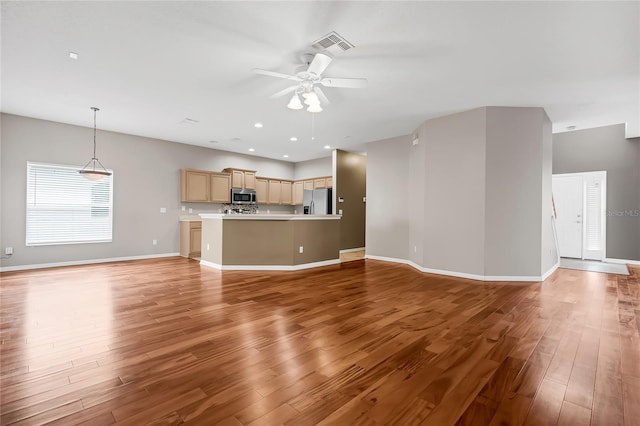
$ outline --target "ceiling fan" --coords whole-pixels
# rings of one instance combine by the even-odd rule
[[[329,100],[318,85],[326,87],[347,88],[364,88],[367,84],[367,80],[363,78],[341,78],[323,77],[322,74],[332,61],[332,57],[324,53],[304,54],[302,58],[304,65],[299,68],[296,74],[287,74],[261,69],[254,69],[254,73],[280,78],[291,80],[297,83],[270,96],[270,98],[276,98],[295,92],[287,106],[291,109],[300,109],[304,108],[299,96],[302,96],[309,112],[322,112],[321,104],[329,104]]]

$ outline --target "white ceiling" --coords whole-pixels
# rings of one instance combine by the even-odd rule
[[[481,106],[543,106],[552,120],[554,132],[627,122],[627,137],[640,135],[639,2],[320,2],[316,1],[276,2],[10,2],[2,1],[1,108],[3,112],[92,127],[92,106],[99,106],[98,128],[243,153],[254,147],[254,155],[295,162],[329,155],[324,145],[349,150],[364,150],[364,143],[410,133],[426,119]],[[368,78],[368,89],[323,89],[332,103],[315,116],[314,138],[311,142],[312,113],[286,109],[289,96],[269,100],[270,95],[288,86],[289,81],[251,73],[254,67],[292,74],[299,65],[299,54],[310,49],[310,43],[334,30],[356,46],[334,59],[323,76]],[[180,124],[186,117],[200,121],[193,125]],[[77,61],[68,57],[70,50],[81,55]],[[262,130],[252,127],[258,121],[264,123]]]

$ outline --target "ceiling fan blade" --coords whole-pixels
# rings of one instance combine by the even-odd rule
[[[277,98],[292,92],[296,90],[298,87],[298,85],[294,85],[286,88],[270,96],[269,98]]]
[[[329,56],[321,53],[317,53],[310,64],[307,71],[316,75],[319,76],[322,74],[331,62],[332,58]]]
[[[317,95],[319,99],[322,104],[328,104],[330,103],[329,99],[325,96],[324,92],[318,87],[314,87],[313,89],[314,91]]]
[[[354,88],[365,88],[367,85],[367,80],[363,78],[325,78],[320,80],[320,84],[326,87]]]
[[[297,76],[266,70],[256,68],[252,70],[255,73],[274,77],[287,79],[295,81],[302,81]]]

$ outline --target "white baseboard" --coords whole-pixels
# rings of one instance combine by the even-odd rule
[[[609,263],[622,264],[640,265],[640,261],[636,260],[619,259],[613,258],[605,258],[605,262]]]
[[[542,275],[542,280],[540,281],[544,281],[545,280],[555,272],[559,267],[559,259],[557,263],[550,268],[547,272]]]
[[[422,267],[414,262],[404,259],[393,258],[371,255],[365,255],[366,259],[378,260],[406,264],[422,272],[426,273],[449,276],[480,281],[506,281],[529,282],[540,282],[547,278],[540,276],[486,276],[453,271],[435,269]],[[556,265],[544,274],[548,276],[558,267]]]
[[[334,259],[330,260],[296,265],[223,265],[203,260],[199,260],[201,265],[221,270],[250,271],[294,271],[338,264],[340,263],[340,259]]]
[[[92,264],[115,262],[135,260],[159,258],[179,256],[179,253],[165,253],[159,254],[133,256],[113,258],[93,259],[73,261],[60,262],[39,264],[21,265],[4,267],[0,267],[0,272],[5,272],[37,269],[68,266],[74,266]]]
[[[340,254],[354,252],[360,251],[364,251],[365,249],[365,247],[358,247],[360,248],[355,248],[340,250]]]

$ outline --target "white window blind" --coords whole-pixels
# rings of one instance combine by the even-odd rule
[[[602,250],[602,240],[601,217],[602,206],[601,205],[601,185],[599,181],[592,178],[586,180],[586,222],[585,226],[586,250],[593,251],[598,251]]]
[[[28,162],[27,167],[26,246],[106,242],[112,242],[113,174],[98,181],[91,181],[84,178],[78,173],[79,167]]]

